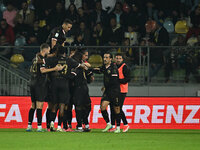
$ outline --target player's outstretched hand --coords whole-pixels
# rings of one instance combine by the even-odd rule
[[[59,64],[57,64],[55,68],[55,71],[60,71],[65,67]]]
[[[85,63],[83,64],[89,68],[91,67],[91,64],[89,63]]]

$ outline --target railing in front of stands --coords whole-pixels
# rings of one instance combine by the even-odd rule
[[[169,85],[192,84],[198,84],[200,81],[200,47],[178,46],[155,46],[157,47],[149,46],[67,46],[65,51],[69,54],[71,50],[76,49],[87,49],[89,52],[89,61],[94,67],[102,65],[103,61],[103,54],[108,51],[114,55],[119,52],[124,54],[124,60],[129,67],[131,71],[131,81],[130,85],[163,85],[161,86]],[[18,90],[19,95],[24,92],[19,92],[28,89],[28,87],[23,88],[20,90],[20,88],[15,88],[14,83],[17,83],[21,86],[29,86],[24,84],[25,80],[16,82],[14,75],[11,73],[17,68],[23,72],[28,72],[31,64],[31,61],[37,52],[39,52],[39,46],[24,46],[20,47],[10,46],[2,46],[0,49],[1,51],[5,49],[11,49],[12,53],[9,58],[7,55],[7,58],[12,60],[10,63],[11,66],[15,65],[15,68],[10,70],[6,67],[1,67],[1,83],[4,82],[10,88],[6,88],[6,92],[14,90],[14,91]],[[94,84],[102,83],[102,75],[95,75],[95,80]],[[25,76],[21,78],[28,80]],[[8,80],[13,80],[9,83]],[[13,58],[15,54],[16,58]],[[19,75],[20,77],[23,75]]]

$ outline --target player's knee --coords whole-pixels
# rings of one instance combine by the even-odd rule
[[[119,114],[120,112],[120,107],[115,107],[114,110],[116,114]]]
[[[101,111],[105,111],[106,109],[106,107],[104,106],[100,106]]]
[[[31,109],[36,109],[36,105],[33,103],[32,102]]]

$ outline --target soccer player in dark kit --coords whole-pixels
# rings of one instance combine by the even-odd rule
[[[42,121],[42,112],[43,104],[47,95],[47,75],[46,73],[53,71],[63,70],[61,69],[64,67],[55,65],[53,68],[48,68],[48,69],[44,67],[44,63],[41,63],[49,52],[50,50],[50,48],[48,44],[45,43],[40,46],[40,53],[36,55],[37,56],[33,59],[33,63],[30,70],[31,74],[31,78],[30,87],[31,95],[32,105],[29,111],[28,126],[26,130],[27,131],[31,131],[32,129],[32,124],[35,107],[37,110],[37,117],[38,127],[37,131],[40,132],[42,131],[42,125],[41,127]]]
[[[46,42],[51,46],[51,47],[53,51],[53,47],[57,44],[64,46],[66,41],[66,38],[70,36],[69,33],[70,29],[71,31],[72,25],[72,21],[68,19],[67,19],[63,22],[62,26],[56,27],[53,29],[52,30],[49,36],[48,37]],[[52,51],[51,53],[53,53]]]
[[[51,85],[52,89],[52,102],[54,105],[52,109],[52,111],[50,115],[51,121],[50,127],[51,131],[54,131],[54,121],[56,117],[57,107],[59,108],[58,122],[58,126],[57,130],[58,132],[62,132],[64,131],[61,127],[61,125],[63,121],[64,112],[64,108],[69,104],[70,93],[69,92],[69,79],[71,75],[71,69],[74,68],[82,67],[82,68],[86,69],[88,68],[84,66],[86,65],[82,65],[70,58],[67,58],[65,52],[65,48],[61,46],[58,49],[57,56],[51,57],[50,56],[47,60],[46,58],[46,67],[48,68],[50,67],[51,68],[58,64],[58,65],[63,66],[63,69],[60,71],[55,71],[50,73]]]
[[[104,75],[104,86],[103,91],[104,91],[100,106],[102,115],[107,124],[106,128],[103,130],[101,131],[103,132],[107,132],[110,128],[111,130],[112,126],[109,119],[107,109],[106,111],[107,106],[111,103],[113,104],[115,114],[117,125],[117,127],[114,133],[120,133],[120,107],[119,103],[120,89],[119,77],[118,70],[117,66],[113,63],[112,62],[112,54],[108,53],[105,53],[104,56],[104,64],[102,67],[98,68],[94,68],[93,71],[95,73],[103,73]]]
[[[123,55],[119,53],[118,52],[115,56],[115,61],[118,68],[119,75],[120,89],[120,95],[119,99],[120,109],[120,113],[121,111],[120,115],[124,125],[123,130],[123,132],[127,132],[129,128],[129,126],[125,115],[122,109],[125,98],[128,91],[128,83],[130,80],[130,70],[126,64],[126,63],[123,62],[124,58],[123,60]],[[115,131],[115,120],[114,109],[111,103],[110,107],[111,105],[111,119],[112,129],[109,130],[110,132]]]
[[[94,78],[92,75],[93,75],[91,71],[85,70],[81,68],[78,68],[74,71],[75,75],[74,79],[73,96],[73,102],[75,106],[76,116],[77,123],[76,130],[78,132],[88,132],[90,131],[88,117],[90,113],[91,109],[91,101],[89,95],[89,90],[87,84],[88,83],[92,82]],[[82,51],[77,51],[73,57],[76,61],[81,63],[85,63],[88,58],[88,51],[84,50],[80,50]],[[82,124],[84,124],[84,128],[83,129]]]

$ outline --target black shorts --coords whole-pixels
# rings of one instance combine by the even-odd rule
[[[115,94],[115,95],[104,92],[103,96],[102,97],[101,102],[106,101],[108,101],[114,105],[112,106],[120,106],[119,100],[120,94],[119,96],[120,92],[119,94]]]
[[[52,96],[53,98],[52,94],[52,90],[51,83],[49,81],[47,84],[47,95],[45,99],[45,102],[52,102]]]
[[[32,79],[31,81],[30,88],[31,98],[32,102],[41,101],[39,102],[44,102],[47,95],[47,88],[48,90],[47,83],[45,81],[34,79],[36,80]]]
[[[89,94],[89,90],[87,85],[79,85],[81,86],[76,86],[74,89],[73,98],[73,102],[75,106],[81,106],[86,105],[91,103],[91,100]]]
[[[70,93],[69,92],[69,84],[67,79],[63,78],[56,78],[52,80],[51,86],[52,94],[52,98],[51,102],[54,104],[69,104]]]

